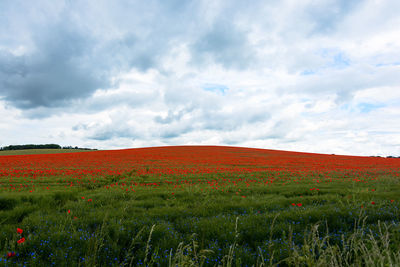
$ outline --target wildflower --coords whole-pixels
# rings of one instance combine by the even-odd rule
[[[300,206],[298,207],[302,206],[302,203],[297,203],[297,206]]]
[[[8,252],[7,254],[7,258],[11,258],[15,256],[17,254],[14,252]]]
[[[23,232],[24,231],[20,228],[17,228],[17,232],[18,234],[22,234]]]
[[[390,200],[392,204],[394,201],[393,199]]]
[[[67,211],[69,215],[71,212],[70,210]]]
[[[294,206],[297,204],[293,203],[290,205]]]
[[[370,204],[375,205],[375,202],[373,201],[370,202],[372,203]]]
[[[16,242],[19,244],[20,244],[25,242],[25,238],[23,237]]]

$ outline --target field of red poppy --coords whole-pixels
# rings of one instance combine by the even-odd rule
[[[246,148],[213,146],[177,146],[73,153],[0,156],[0,260],[2,265],[53,266],[234,266],[360,266],[393,265],[400,264],[400,210],[400,159],[394,158],[360,157],[329,155]]]

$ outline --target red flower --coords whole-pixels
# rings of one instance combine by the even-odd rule
[[[297,203],[297,206],[300,206],[298,207],[302,206],[302,203]]]
[[[70,210],[67,211],[69,215],[71,212]]]
[[[20,244],[25,242],[25,238],[23,237],[16,242],[19,244]]]
[[[294,206],[297,204],[293,203],[290,205]]]
[[[394,201],[393,199],[389,201],[391,201],[392,204]]]
[[[24,231],[20,228],[17,228],[17,232],[18,234],[22,234],[23,232]]]
[[[371,204],[374,205],[375,203],[376,202],[372,201]]]
[[[10,258],[15,256],[17,254],[14,252],[8,252],[7,254],[7,258]]]

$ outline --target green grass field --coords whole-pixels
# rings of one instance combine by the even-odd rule
[[[184,177],[171,175],[157,176],[132,173],[123,176],[111,175],[98,178],[95,182],[73,185],[63,177],[48,177],[31,181],[25,177],[13,178],[14,185],[30,183],[29,189],[14,190],[2,189],[0,197],[0,236],[1,264],[5,266],[263,266],[400,266],[399,198],[400,186],[398,176],[382,172],[358,182],[352,178],[360,178],[357,173],[334,173],[322,180],[319,174],[303,176],[288,172],[228,173],[189,174]],[[9,252],[16,252],[15,256],[7,258]],[[23,229],[23,234],[17,233],[17,228]],[[169,183],[158,183],[162,180],[172,181]],[[26,240],[19,245],[22,236]],[[349,179],[336,179],[345,176]],[[31,193],[32,182],[35,188]]]
[[[0,151],[0,156],[5,155],[23,155],[42,154],[47,154],[66,153],[85,152],[89,152],[92,150],[76,149],[24,149],[22,150],[8,150]]]

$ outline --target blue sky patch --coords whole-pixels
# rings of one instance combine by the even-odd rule
[[[300,73],[300,75],[305,76],[313,75],[316,74],[316,71],[310,70],[304,70],[304,71]]]
[[[206,84],[202,86],[203,90],[212,92],[217,93],[224,95],[229,89],[227,86],[219,84]]]
[[[347,67],[350,66],[350,60],[347,55],[343,52],[337,49],[321,49],[320,54],[323,58],[327,59],[327,63],[325,67],[338,69],[342,69]]]
[[[350,65],[350,61],[342,52],[338,52],[340,53],[335,54],[333,58],[333,67],[338,68],[344,68]]]
[[[393,63],[383,63],[375,64],[376,67],[380,67],[391,66],[399,66],[400,64],[400,62],[395,62]]]
[[[357,105],[357,109],[362,113],[368,113],[372,111],[386,106],[382,104],[365,103],[361,103]]]

